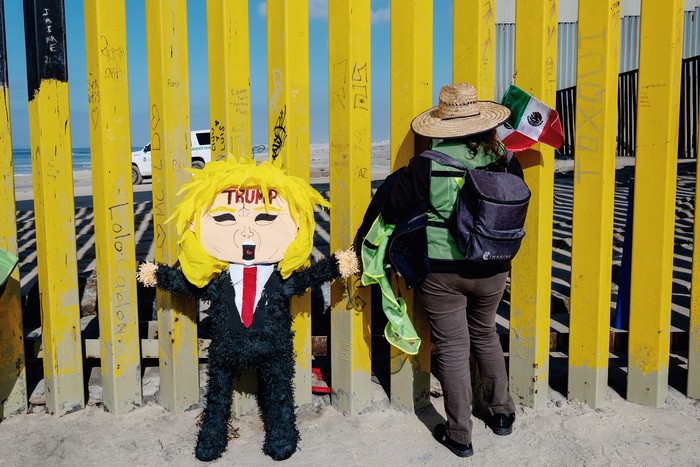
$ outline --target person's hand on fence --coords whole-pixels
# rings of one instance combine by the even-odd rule
[[[156,272],[158,267],[155,263],[148,261],[139,264],[136,279],[146,287],[155,287],[157,284]]]
[[[342,278],[346,278],[352,275],[360,272],[360,265],[359,260],[353,248],[352,247],[346,250],[339,250],[334,253],[334,255],[338,263],[338,267]]]

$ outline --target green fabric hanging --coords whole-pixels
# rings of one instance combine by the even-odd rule
[[[362,245],[362,250],[361,254],[363,267],[363,273],[361,279],[363,285],[379,284],[382,294],[382,307],[388,321],[384,331],[385,337],[389,343],[404,352],[413,355],[417,354],[420,346],[421,340],[418,336],[406,312],[406,304],[402,297],[396,298],[385,272],[384,261],[389,238],[394,229],[395,224],[386,224],[381,213],[374,222],[368,233]]]
[[[4,250],[0,249],[0,286],[4,285],[7,280],[14,269],[18,262],[18,258],[8,252]]]

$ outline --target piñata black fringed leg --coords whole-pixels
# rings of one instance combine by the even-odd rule
[[[258,394],[259,403],[265,428],[265,439],[263,451],[274,460],[283,460],[288,458],[296,451],[299,438],[299,432],[296,426],[296,420],[293,389],[292,385],[294,373],[294,361],[291,353],[286,358],[280,359],[271,364],[266,364],[259,368],[259,379],[262,387]]]
[[[231,409],[234,373],[233,369],[219,366],[213,366],[210,361],[208,377],[208,384],[203,422],[198,437],[195,453],[198,460],[209,461],[219,458],[227,448],[228,440],[228,423]]]

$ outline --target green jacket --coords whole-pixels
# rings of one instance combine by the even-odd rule
[[[361,280],[363,285],[378,284],[382,293],[382,308],[388,320],[384,330],[385,337],[389,343],[406,353],[413,355],[417,354],[420,346],[421,340],[418,336],[406,312],[406,304],[403,298],[395,296],[385,272],[385,259],[389,238],[394,230],[395,224],[386,224],[380,214],[373,223],[362,244],[361,256],[363,268]]]

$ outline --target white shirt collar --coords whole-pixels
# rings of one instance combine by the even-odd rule
[[[275,264],[257,264],[257,282],[265,284],[273,272],[275,267]],[[232,284],[235,285],[243,280],[243,272],[244,268],[249,267],[238,263],[229,263],[229,272]]]

